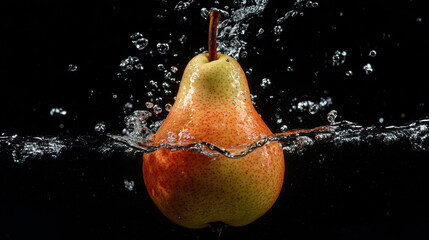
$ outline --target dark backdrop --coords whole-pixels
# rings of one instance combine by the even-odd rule
[[[175,66],[180,70],[172,75],[179,79],[187,63],[201,47],[206,47],[208,21],[199,15],[201,8],[235,6],[233,0],[216,4],[211,1],[194,1],[187,10],[175,11],[176,1],[103,1],[97,2],[55,1],[3,1],[0,10],[1,35],[0,40],[0,105],[1,109],[0,134],[74,136],[91,133],[97,123],[105,122],[107,132],[119,134],[124,127],[123,118],[131,112],[123,107],[129,101],[135,109],[146,109],[148,80],[163,82],[163,72],[157,70],[157,65]],[[340,120],[349,120],[364,125],[397,125],[428,117],[428,20],[422,1],[330,1],[318,1],[318,8],[302,8],[303,15],[288,19],[281,24],[283,31],[280,35],[273,34],[277,19],[293,8],[293,1],[270,1],[263,14],[250,20],[248,32],[242,37],[247,43],[247,58],[238,59],[244,70],[253,69],[248,79],[252,93],[256,94],[256,108],[273,132],[278,132],[284,123],[290,128],[307,128],[327,124],[326,113],[333,109],[338,111]],[[302,156],[292,155],[286,158],[286,177],[283,191],[274,207],[258,221],[242,228],[226,228],[221,238],[290,238],[306,236],[352,239],[416,239],[428,235],[429,226],[427,188],[428,153],[413,151],[407,142],[400,142],[389,146],[365,144],[335,148],[328,144],[314,146]],[[22,164],[15,164],[8,155],[1,155],[1,178],[0,239],[50,238],[54,239],[77,238],[147,239],[157,237],[192,239],[217,238],[208,230],[187,230],[172,224],[161,215],[147,195],[142,181],[140,156],[132,157],[117,153],[107,157],[95,152],[68,150],[57,159],[30,159]],[[318,101],[329,96],[334,103],[313,115],[307,112],[289,111],[294,103],[305,100]],[[137,56],[144,67],[142,71],[121,71],[118,64],[129,56]],[[140,31],[150,42],[141,52],[130,42],[130,35]],[[172,103],[178,84],[171,84],[172,95],[157,93],[162,99],[158,104]],[[344,62],[333,67],[332,58],[336,50],[348,52]],[[165,56],[156,51],[156,42],[170,42],[170,49]],[[124,186],[124,179],[135,180],[134,190],[130,192]],[[50,115],[51,109],[57,107],[68,111],[65,115]],[[262,78],[270,78],[272,84],[265,90],[260,85]],[[362,67],[369,62],[374,71],[367,75]],[[69,64],[76,64],[77,71],[68,71]],[[183,34],[188,37],[183,45],[178,40]],[[155,120],[163,119],[167,114],[164,110]],[[254,35],[261,27],[265,30],[259,37]],[[368,55],[371,50],[377,51],[375,58]],[[284,121],[277,125],[279,115]],[[345,75],[350,69],[352,76]]]

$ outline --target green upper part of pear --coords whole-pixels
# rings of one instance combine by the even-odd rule
[[[184,72],[182,80],[177,97],[177,101],[184,105],[188,105],[194,102],[212,103],[225,104],[229,105],[234,100],[238,105],[238,101],[243,101],[244,104],[251,103],[249,90],[246,77],[239,63],[231,57],[223,54],[218,54],[218,59],[213,61],[209,61],[207,54],[201,54],[194,57],[188,64]]]

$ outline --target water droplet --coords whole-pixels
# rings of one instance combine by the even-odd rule
[[[63,116],[67,114],[67,111],[63,109],[58,107],[55,107],[50,110],[50,115],[53,116],[57,116],[61,115]]]
[[[208,8],[202,8],[200,12],[200,15],[205,19],[207,19],[208,18],[210,13],[209,12],[207,9]]]
[[[264,89],[266,89],[271,83],[270,79],[266,78],[263,78],[261,83],[260,86]]]
[[[158,105],[154,105],[153,108],[154,113],[158,115],[159,114],[162,112],[162,108]]]
[[[133,104],[129,102],[128,102],[124,105],[124,109],[129,109],[129,110],[133,108]]]
[[[336,50],[333,55],[332,58],[332,65],[335,66],[339,66],[340,64],[344,64],[346,59],[347,53],[346,51]]]
[[[151,102],[146,102],[145,104],[148,109],[149,107],[149,109],[153,107],[155,105]]]
[[[283,28],[279,25],[278,25],[274,27],[274,34],[279,35],[281,35],[282,31],[283,33]]]
[[[169,50],[169,44],[167,43],[157,43],[157,49],[160,54],[166,54]]]
[[[142,34],[138,32],[136,32],[130,36],[130,38],[132,42],[138,50],[143,50],[148,44],[148,39],[144,38]]]
[[[191,2],[193,2],[193,0],[192,0],[189,2],[179,1],[174,8],[175,12],[176,11],[186,10],[189,7]]]
[[[379,123],[383,124],[382,123],[384,122],[384,118],[382,117],[379,118]]]
[[[169,103],[168,102],[165,106],[165,110],[168,112],[170,112],[172,107],[173,106]]]
[[[77,65],[73,64],[69,64],[68,67],[68,71],[71,72],[75,72],[77,69],[78,68]]]
[[[164,79],[168,79],[167,80],[171,78],[172,74],[172,73],[166,70],[164,70]]]
[[[176,73],[178,70],[178,68],[174,66],[171,66],[170,69],[171,72]]]
[[[280,127],[280,131],[283,132],[287,131],[288,130],[288,126],[287,125],[283,125]]]
[[[170,84],[166,83],[168,82],[163,82],[162,85],[163,88],[170,88]]]
[[[242,51],[240,54],[241,59],[242,58],[246,58],[247,56],[247,51]]]
[[[363,69],[367,75],[371,74],[373,71],[372,67],[370,63],[366,63],[368,64],[364,65]]]
[[[167,135],[167,140],[169,143],[173,143],[176,139],[176,137],[174,133],[169,131],[165,134]]]
[[[315,104],[311,104],[313,105],[310,105],[309,109],[309,113],[313,115],[317,113],[319,108],[319,105]]]
[[[318,5],[318,2],[316,2],[308,1],[308,3],[311,3],[309,7],[307,4],[307,7],[312,8],[316,8],[320,5]]]
[[[422,23],[422,18],[418,17],[417,19],[416,17],[416,21],[420,23],[421,21]]]
[[[297,141],[300,147],[302,148],[306,148],[313,145],[314,143],[314,142],[310,137],[304,136],[299,136],[298,138],[297,136]]]
[[[339,113],[335,110],[331,110],[327,115],[327,119],[330,124],[333,125],[335,122],[336,117],[337,119],[338,114]]]
[[[134,66],[137,70],[143,70],[144,68],[144,66],[140,63],[139,63]]]
[[[253,105],[257,105],[256,104],[255,100],[257,99],[257,95],[251,94],[250,93],[250,97]]]
[[[164,64],[158,64],[157,66],[157,70],[162,71],[166,70],[165,69],[165,68]]]
[[[179,39],[178,39],[181,44],[184,44],[186,42],[187,38],[187,36],[185,35],[181,35]]]
[[[94,129],[96,132],[103,133],[104,133],[106,129],[106,126],[104,122],[99,122],[101,123],[97,123],[94,127]]]
[[[158,88],[158,83],[156,81],[152,80],[150,80],[149,83],[152,87],[157,88]]]
[[[132,191],[133,191],[134,185],[135,185],[134,181],[130,180],[132,181],[124,180],[124,185],[127,190]]]
[[[123,71],[132,70],[134,67],[134,63],[136,63],[140,60],[139,59],[138,57],[128,56],[127,58],[121,61],[119,65],[121,70]]]
[[[349,71],[346,71],[345,75],[346,73],[346,76],[350,77],[354,74],[353,73],[351,70],[347,70]]]

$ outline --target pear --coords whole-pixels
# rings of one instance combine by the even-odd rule
[[[284,176],[284,158],[281,145],[277,142],[269,142],[243,157],[234,159],[219,155],[209,155],[187,149],[178,151],[162,148],[150,153],[143,155],[143,171],[144,181],[148,192],[153,201],[162,213],[173,222],[184,227],[194,229],[207,227],[212,222],[222,222],[231,226],[242,226],[251,223],[267,212],[275,202],[281,190]],[[209,53],[196,55],[185,68],[175,103],[167,117],[153,137],[153,142],[178,144],[182,141],[207,142],[222,148],[239,146],[272,134],[272,133],[253,106],[246,77],[238,62],[231,57],[213,52],[213,37],[209,38]],[[216,17],[216,13],[212,11],[210,29],[216,29]]]

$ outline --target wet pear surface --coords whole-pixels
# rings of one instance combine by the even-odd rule
[[[203,228],[210,222],[221,221],[233,226],[242,226],[254,221],[265,213],[273,205],[279,194],[283,183],[284,163],[282,148],[278,142],[271,142],[242,158],[233,159],[222,156],[207,156],[190,150],[176,151],[161,149],[143,156],[143,173],[146,186],[151,197],[160,210],[173,222],[189,228]],[[180,144],[181,141],[208,142],[223,148],[241,145],[272,134],[252,105],[246,78],[239,64],[231,57],[220,54],[218,60],[209,62],[205,53],[192,58],[185,70],[175,104],[163,124],[153,138],[154,142]]]

